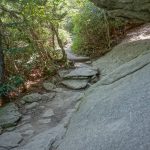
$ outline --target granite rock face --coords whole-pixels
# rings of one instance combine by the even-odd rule
[[[142,55],[138,57],[133,61],[128,62],[127,65],[124,64],[124,69],[120,68],[121,73],[120,74],[123,78],[114,78],[115,69],[112,76],[113,77],[109,76],[109,81],[115,81],[113,82],[109,82],[105,85],[99,81],[96,86],[91,87],[86,93],[82,103],[79,110],[73,117],[70,124],[66,135],[63,141],[60,145],[57,150],[84,150],[82,149],[91,150],[126,150],[130,149],[135,150],[139,149],[142,150],[148,150],[150,146],[150,119],[149,115],[150,111],[150,100],[150,65],[146,58],[144,60]],[[139,68],[134,71],[130,69],[126,75],[126,66],[131,67],[130,66],[134,67],[135,61],[139,62]],[[141,62],[140,63],[141,58],[144,63],[145,60],[145,65],[140,66]],[[118,73],[118,68],[115,72]],[[150,55],[146,53],[147,57]]]
[[[103,8],[109,11],[110,14],[116,16],[116,17],[120,17],[128,19],[137,20],[143,22],[149,22],[150,20],[150,0],[90,0],[95,3],[98,7]]]

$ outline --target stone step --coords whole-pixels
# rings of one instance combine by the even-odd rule
[[[88,80],[77,80],[67,79],[69,80],[65,80],[61,82],[62,84],[68,88],[75,90],[83,89],[87,87],[88,83]]]
[[[83,62],[90,61],[90,58],[88,57],[68,57],[68,60],[75,62]]]

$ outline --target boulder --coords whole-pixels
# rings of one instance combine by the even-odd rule
[[[121,17],[127,19],[135,20],[141,22],[149,22],[150,20],[150,1],[148,0],[90,0],[95,3],[98,7],[103,8],[109,11],[110,14],[117,17]]]
[[[62,84],[71,89],[76,90],[86,88],[88,84],[88,80],[75,80],[70,79],[62,81]]]
[[[30,94],[25,96],[20,100],[23,102],[27,103],[31,103],[40,101],[42,96],[38,93],[32,93],[34,94]]]
[[[10,103],[5,106],[0,108],[0,126],[4,128],[10,127],[16,125],[17,121],[21,118],[22,115],[18,112],[18,110],[17,106],[13,103]]]

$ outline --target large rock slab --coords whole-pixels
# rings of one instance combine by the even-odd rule
[[[69,73],[70,74],[65,75],[64,78],[86,78],[96,75],[98,73],[97,70],[93,69],[90,67],[80,67],[82,68],[77,68]]]
[[[0,126],[6,128],[6,127],[10,127],[16,125],[17,121],[21,118],[21,115],[18,111],[17,105],[16,107],[14,103],[10,103],[5,106],[0,108]]]
[[[98,6],[101,8],[107,9],[111,15],[113,15],[117,17],[121,17],[126,19],[130,19],[142,22],[149,22],[150,20],[150,1],[148,0],[117,0],[90,0],[93,2]]]
[[[95,87],[91,87],[91,90],[86,92],[83,102],[80,106],[80,108],[76,114],[74,114],[65,137],[60,145],[57,150],[84,150],[82,149],[91,150],[130,150],[128,149],[135,150],[139,149],[142,150],[148,150],[150,146],[150,115],[149,117],[150,111],[150,64],[147,64],[139,69],[124,77],[111,84],[106,85],[102,85]]]
[[[3,134],[0,136],[0,148],[9,149],[17,147],[22,140],[23,138],[19,133],[15,132],[7,132]]]
[[[62,81],[62,84],[71,89],[77,90],[80,89],[86,88],[88,84],[88,80],[70,80],[72,79],[68,80],[70,79]]]
[[[102,84],[104,85],[111,84],[116,81],[128,75],[132,74],[132,73],[137,71],[138,70],[139,70],[145,66],[149,64],[150,64],[150,53],[148,54],[142,55],[125,64],[121,66],[105,77],[97,84]]]

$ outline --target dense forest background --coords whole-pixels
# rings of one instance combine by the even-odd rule
[[[77,54],[90,56],[92,58],[100,56],[104,54],[112,48],[119,40],[124,33],[125,21],[112,17],[105,11],[97,7],[92,3],[87,0],[48,0],[1,0],[0,5],[0,16],[1,14],[0,23],[0,94],[1,98],[10,97],[12,92],[20,90],[21,91],[25,90],[27,81],[31,80],[33,81],[43,77],[55,75],[60,68],[69,66],[66,54],[64,48],[68,41],[68,39],[72,39],[72,51]]]

